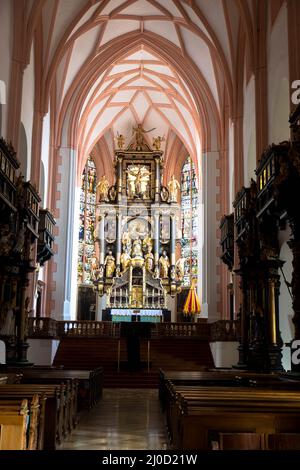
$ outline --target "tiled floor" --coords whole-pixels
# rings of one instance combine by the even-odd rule
[[[97,406],[89,412],[84,413],[80,418],[79,423],[67,440],[64,441],[60,448],[66,450],[162,450],[167,449],[167,442],[163,418],[160,408],[157,389],[104,389],[102,400]]]

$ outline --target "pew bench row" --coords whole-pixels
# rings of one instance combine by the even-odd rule
[[[265,449],[278,448],[284,440],[292,446],[300,445],[300,400],[299,387],[286,390],[276,389],[276,378],[270,377],[269,386],[272,381],[272,387],[231,386],[228,377],[220,375],[213,380],[214,376],[196,376],[192,373],[190,382],[187,372],[185,379],[176,372],[165,373],[161,370],[160,379],[160,395],[165,412],[167,428],[171,447],[175,449],[197,449],[201,450],[242,448],[246,449]],[[174,384],[171,379],[180,381],[180,385]],[[183,385],[184,380],[188,383]]]

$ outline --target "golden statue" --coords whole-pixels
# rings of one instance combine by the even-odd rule
[[[138,257],[143,257],[142,247],[142,243],[140,239],[138,237],[135,241],[134,239],[132,250],[132,256],[133,258]]]
[[[152,252],[152,246],[153,245],[149,244],[147,246],[147,252],[145,256],[145,264],[146,268],[150,271],[153,271],[154,263],[154,256]]]
[[[115,258],[112,254],[112,252],[113,251],[109,250],[104,263],[106,267],[106,277],[108,278],[112,278],[114,274],[116,266],[115,263]]]
[[[147,133],[152,131],[156,128],[153,128],[149,130],[145,130],[142,126],[142,124],[138,124],[137,127],[133,127],[133,133],[135,133],[135,150],[139,151],[143,150],[144,138],[144,133]]]
[[[161,148],[161,144],[164,140],[165,142],[165,137],[157,136],[159,137],[153,138],[153,144],[152,144],[155,150],[160,150]]]
[[[178,189],[180,189],[180,185],[178,181],[176,180],[174,175],[172,175],[171,179],[168,184],[169,193],[170,197],[170,202],[177,202]]]
[[[142,165],[143,166],[137,165],[130,165],[126,171],[128,176],[127,181],[127,193],[129,198],[139,197],[143,199],[147,197],[150,175],[150,171],[148,170],[146,166]]]
[[[127,248],[131,249],[131,237],[129,232],[125,230],[122,235],[122,243],[124,248],[125,246],[124,251]]]
[[[102,201],[106,202],[108,201],[108,197],[109,183],[105,175],[103,175],[97,185],[97,190],[99,187],[99,202],[103,202]]]
[[[129,252],[130,248],[127,247],[129,246],[125,246],[124,252],[121,255],[120,260],[122,267],[122,271],[125,272],[128,268],[130,265],[131,258]]]
[[[160,270],[160,274],[161,278],[168,278],[168,273],[170,266],[170,262],[166,251],[164,250],[160,258],[159,257]]]
[[[125,144],[125,138],[121,133],[120,135],[117,131],[117,136],[116,140],[117,140],[118,149],[123,149],[123,148]]]

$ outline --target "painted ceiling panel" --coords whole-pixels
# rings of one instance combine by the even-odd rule
[[[120,13],[128,15],[138,15],[142,16],[149,15],[161,15],[161,11],[157,8],[145,0],[138,0],[131,5],[123,9]]]
[[[187,51],[202,73],[206,81],[210,88],[216,102],[217,103],[219,102],[218,98],[218,94],[214,72],[210,54],[209,50],[206,44],[199,38],[197,43],[198,47],[197,48],[193,47],[193,43],[195,35],[189,31],[181,27],[182,32],[185,42]]]
[[[65,33],[68,26],[71,22],[76,16],[83,6],[84,5],[83,0],[59,0],[55,19],[55,23],[52,36],[51,45],[51,49],[52,53],[51,57],[56,49],[60,40]],[[55,3],[51,0],[50,0],[50,3]],[[49,23],[49,18],[47,20]]]
[[[131,20],[110,20],[107,25],[101,42],[101,46],[105,44],[116,37],[117,37],[135,30],[139,29],[140,25],[139,21]]]
[[[168,98],[164,93],[151,90],[150,91],[149,89],[148,94],[153,102],[158,103],[163,103],[170,104],[170,100]]]
[[[95,4],[91,6],[88,10],[81,18],[76,25],[72,31],[72,32],[69,37],[76,32],[85,22],[89,22],[88,21],[99,7],[99,2],[96,2]]]
[[[81,68],[83,63],[91,53],[95,46],[98,35],[98,28],[97,26],[78,38],[75,42],[70,61],[64,87],[64,94],[66,93],[70,85]]]
[[[157,3],[161,4],[164,8],[168,10],[172,16],[182,18],[182,15],[180,11],[173,2],[173,0],[157,0]]]
[[[180,47],[180,42],[177,35],[175,27],[173,23],[169,21],[145,21],[145,29],[146,31],[150,31],[163,37],[174,43],[176,46]]]
[[[196,2],[200,7],[217,37],[226,57],[228,63],[231,67],[231,61],[229,41],[228,38],[226,21],[224,15],[223,4],[223,0],[215,0],[212,2],[208,2],[205,0],[196,0]]]
[[[126,102],[130,101],[133,96],[135,92],[135,90],[122,90],[117,92],[112,100],[112,102]]]

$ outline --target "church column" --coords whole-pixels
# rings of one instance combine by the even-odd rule
[[[159,277],[159,268],[158,264],[159,260],[159,237],[160,239],[159,232],[159,220],[160,214],[158,213],[154,213],[154,270],[155,276]]]
[[[117,194],[118,192],[117,199],[118,203],[120,203],[122,198],[122,157],[118,155],[117,158]]]
[[[171,275],[171,282],[176,280],[175,279],[175,262],[176,264],[175,255],[176,257],[175,252],[176,232],[176,219],[175,214],[171,214],[170,219],[171,224],[170,225],[170,261],[171,267],[170,271]]]
[[[100,273],[100,277],[103,277],[104,271],[104,266],[105,246],[105,235],[104,230],[105,214],[101,214],[99,218],[100,219],[99,230],[99,242],[100,248],[99,255]]]
[[[116,247],[116,274],[119,275],[120,273],[120,269],[121,249],[121,242],[122,222],[122,215],[121,213],[117,213],[116,216],[117,220]]]
[[[160,186],[161,182],[160,165],[160,156],[155,156],[155,197],[155,202],[158,203],[160,202]]]

